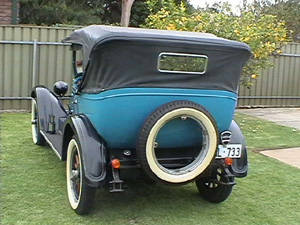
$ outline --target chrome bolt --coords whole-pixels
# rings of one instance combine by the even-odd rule
[[[131,156],[131,154],[132,154],[130,150],[124,150],[123,153],[125,156]]]

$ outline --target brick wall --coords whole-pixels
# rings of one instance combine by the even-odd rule
[[[0,0],[0,24],[11,24],[12,20],[12,0]]]

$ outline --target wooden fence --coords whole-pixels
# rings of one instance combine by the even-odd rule
[[[61,40],[67,36],[72,32],[73,28],[62,28],[27,26],[14,26],[0,26],[0,110],[26,110],[30,109],[30,94],[31,88],[37,84],[41,84],[51,88],[56,80],[63,80],[70,83],[72,79],[71,54],[68,44],[61,43]],[[257,80],[255,84],[250,90],[241,86],[238,106],[278,106],[282,107],[289,106],[300,106],[300,44],[291,43],[283,48],[283,53],[278,57],[272,59],[275,66],[263,72],[262,76]]]

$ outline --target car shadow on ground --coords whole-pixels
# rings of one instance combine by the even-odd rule
[[[92,213],[96,213],[107,209],[110,210],[123,211],[125,208],[129,208],[143,210],[139,207],[141,207],[145,210],[149,209],[157,211],[163,211],[167,208],[178,207],[178,206],[191,205],[199,207],[209,204],[214,205],[203,200],[198,193],[195,183],[191,183],[186,185],[177,186],[167,185],[157,183],[153,184],[148,184],[142,180],[136,181],[128,181],[128,189],[121,193],[111,193],[106,189],[98,189],[95,201],[95,207]]]
[[[150,184],[142,179],[132,180],[133,179],[126,181],[127,187],[124,192],[118,193],[110,193],[107,188],[99,188],[96,193],[94,206],[91,211],[87,216],[91,221],[95,221],[99,219],[105,219],[114,218],[109,222],[116,221],[122,217],[128,217],[129,223],[132,219],[136,224],[142,224],[142,218],[148,221],[153,217],[168,215],[172,221],[176,216],[197,216],[201,211],[201,214],[210,214],[219,209],[224,209],[228,206],[227,202],[231,202],[230,198],[223,203],[217,204],[207,202],[201,198],[194,182],[183,185],[169,185],[157,183]],[[68,203],[66,187],[65,162],[59,161],[53,151],[47,146],[42,146],[39,150],[43,157],[42,168],[46,171],[42,171],[46,174],[50,174],[48,178],[52,180],[51,186],[46,187],[55,190],[65,197],[59,198],[63,201],[62,207],[66,210],[72,211]]]

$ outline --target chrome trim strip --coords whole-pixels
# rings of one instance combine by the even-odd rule
[[[32,97],[24,97],[20,96],[16,96],[14,97],[0,97],[0,100],[32,100]],[[71,96],[63,96],[65,97],[59,97],[59,99],[65,100],[66,98],[67,100],[70,99]]]
[[[232,135],[232,132],[227,130],[223,132],[220,134],[221,143],[224,145],[226,145],[230,143]]]
[[[0,44],[13,44],[28,45],[34,45],[34,41],[10,41],[2,40],[1,42],[0,40]],[[71,44],[70,43],[54,42],[36,42],[37,45],[56,45],[71,46]]]
[[[160,72],[167,73],[171,73],[188,74],[201,74],[201,75],[206,73],[208,62],[208,57],[206,55],[190,54],[181,53],[165,52],[161,52],[158,57],[157,64],[157,70]],[[186,56],[198,58],[205,58],[206,60],[203,72],[197,72],[179,71],[161,70],[160,67],[160,60],[162,55],[177,56]]]
[[[40,132],[43,136],[52,149],[56,154],[59,158],[61,161],[62,158],[56,149],[49,140],[46,136],[43,131],[40,131]]]
[[[208,97],[223,98],[227,98],[236,101],[237,99],[237,97],[233,97],[224,95],[218,95],[200,94],[190,94],[172,93],[130,93],[126,94],[120,94],[110,95],[102,97],[93,98],[90,96],[82,96],[80,97],[84,99],[95,100],[103,100],[111,98],[119,97],[134,96],[176,96],[183,97],[181,96],[190,97]]]
[[[300,99],[300,96],[239,96],[239,99]]]
[[[279,54],[279,56],[283,56],[296,57],[300,57],[300,54],[295,54],[285,53],[281,53],[283,54]]]

